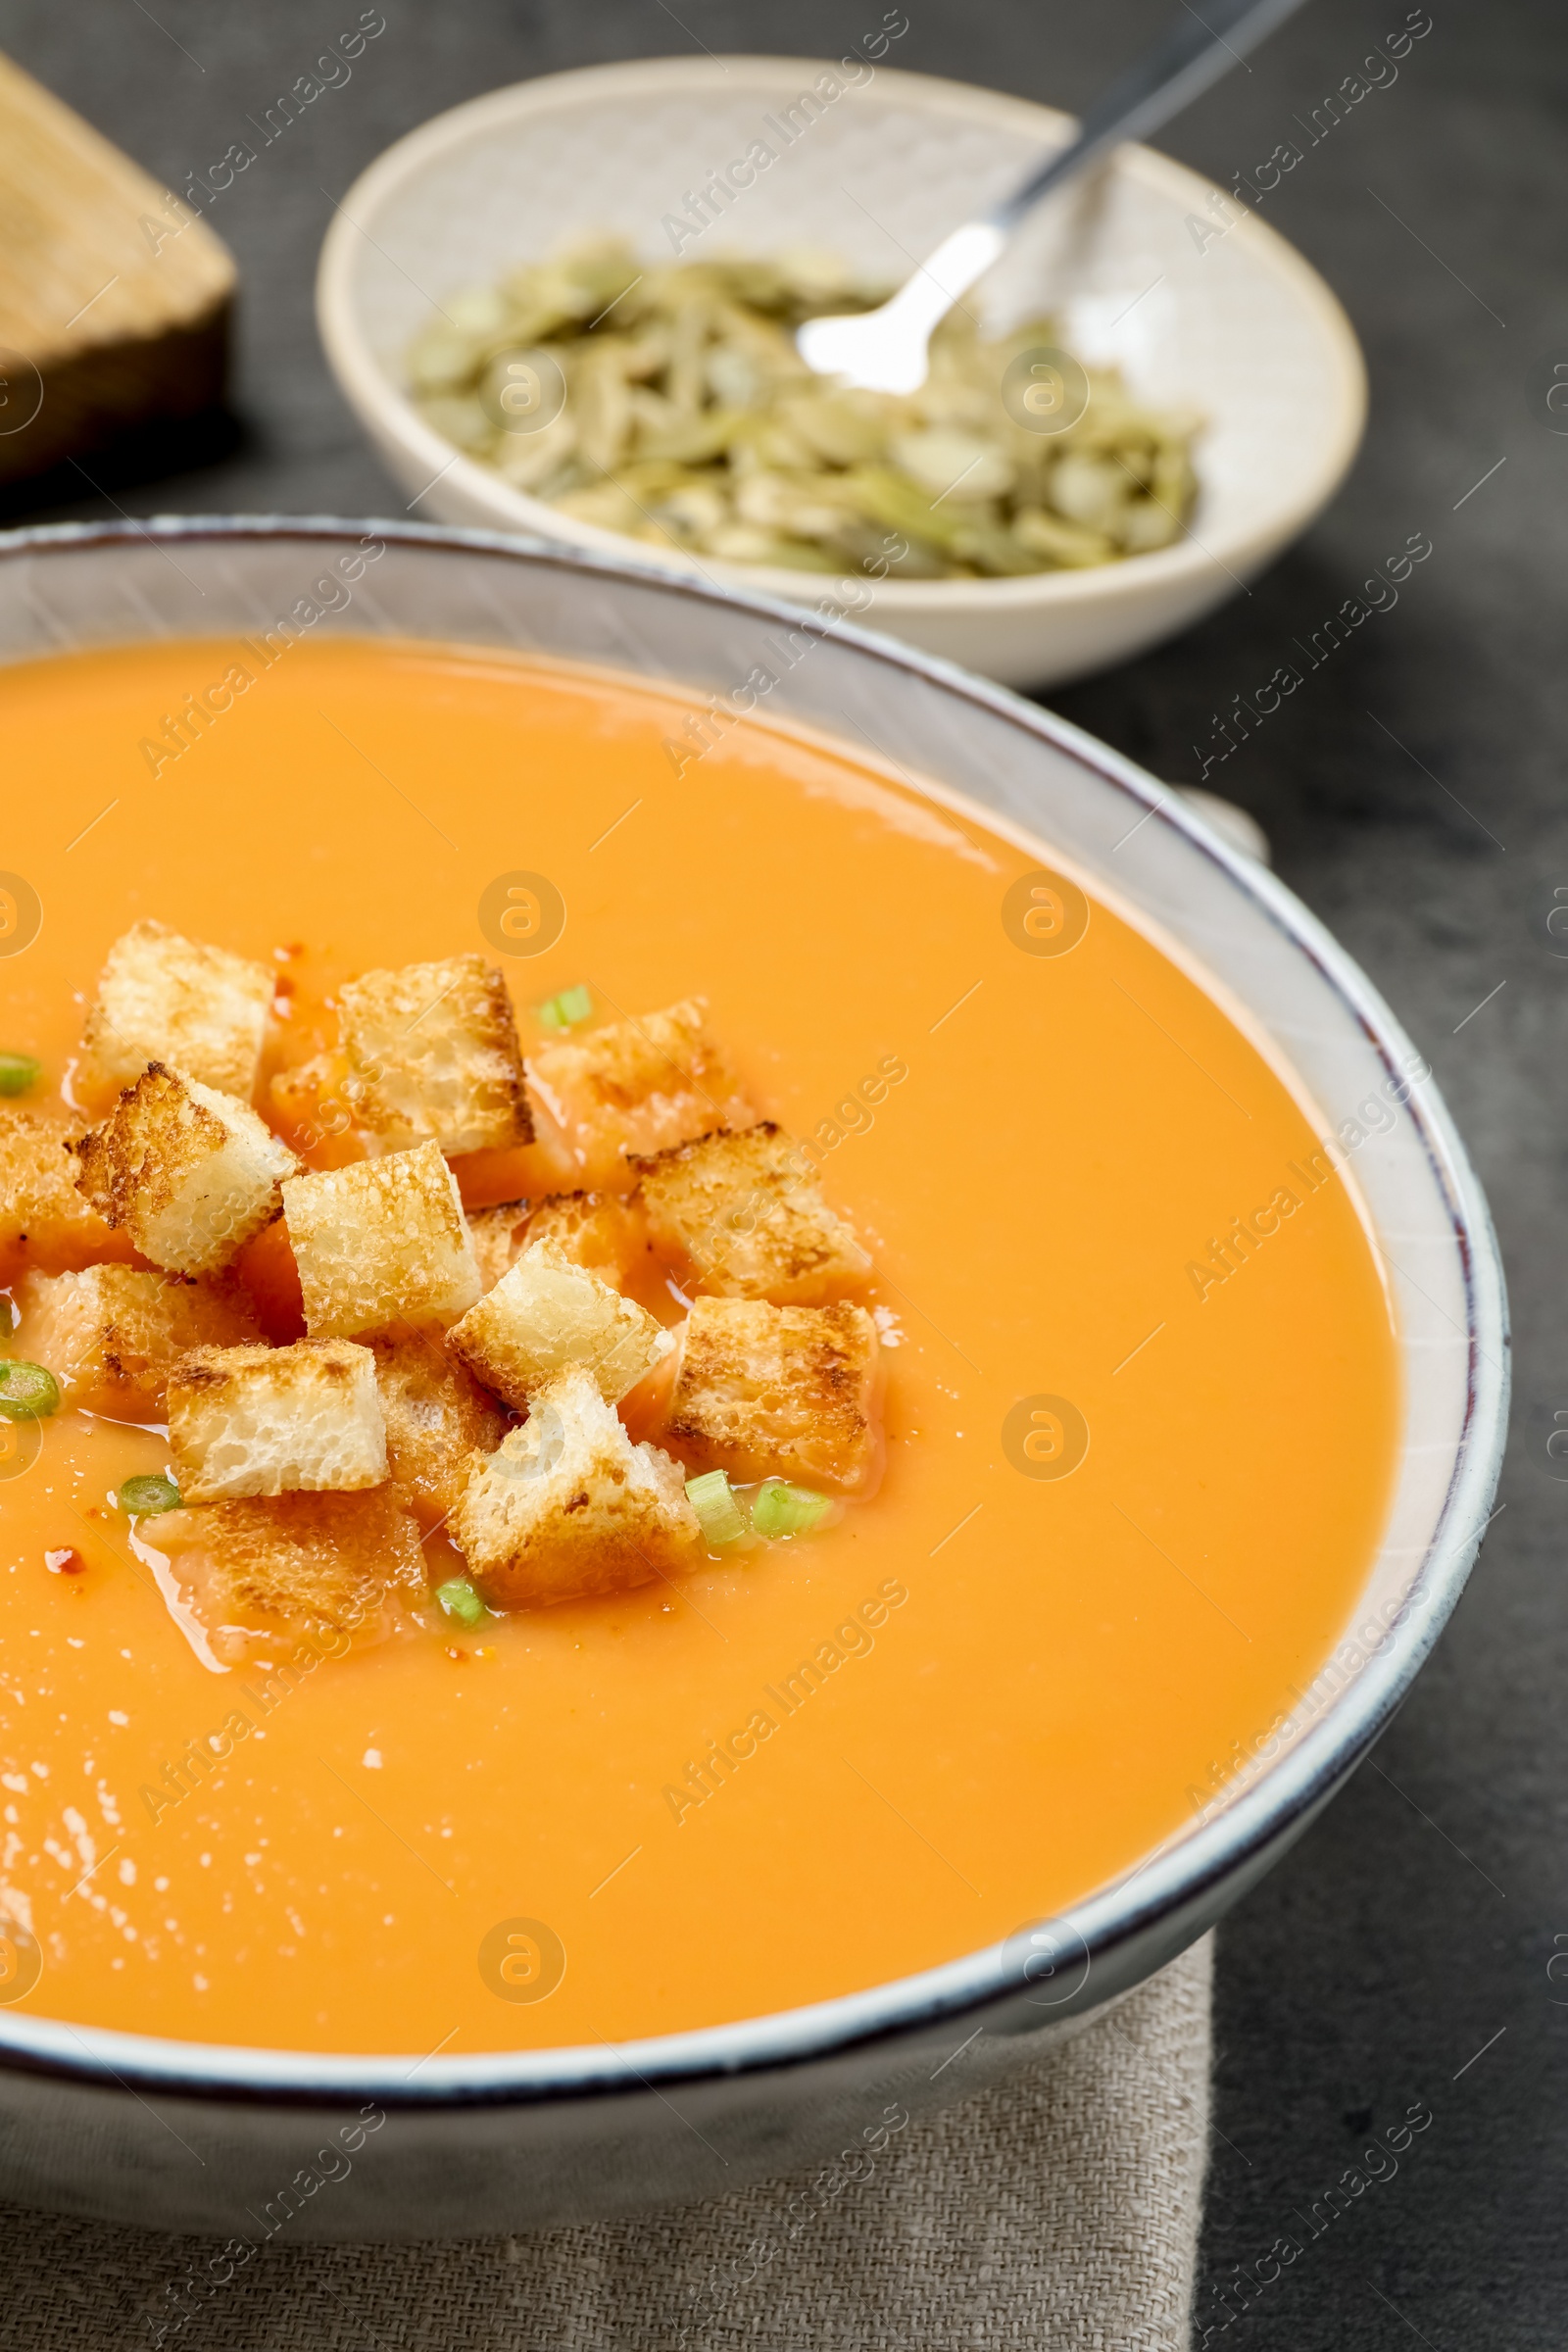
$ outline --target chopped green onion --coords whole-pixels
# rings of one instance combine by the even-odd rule
[[[564,1028],[583,1022],[592,1017],[593,1005],[591,992],[585,984],[578,984],[562,992],[536,1008],[536,1016],[543,1025],[554,1028]]]
[[[781,1481],[771,1481],[762,1486],[752,1506],[752,1521],[755,1531],[766,1540],[773,1541],[806,1533],[816,1526],[831,1508],[830,1498],[812,1490]]]
[[[14,1421],[35,1419],[50,1416],[60,1408],[61,1393],[55,1377],[44,1367],[21,1361],[0,1361],[0,1417]]]
[[[709,1543],[716,1546],[738,1540],[746,1534],[746,1521],[732,1492],[727,1473],[720,1468],[686,1481],[686,1493]]]
[[[119,1508],[130,1515],[152,1516],[182,1507],[182,1495],[172,1480],[163,1473],[131,1477],[123,1482],[118,1492]]]
[[[466,1578],[456,1577],[446,1581],[436,1589],[435,1597],[444,1614],[466,1628],[474,1628],[482,1622],[486,1614],[485,1605],[474,1586]]]
[[[21,1095],[36,1084],[41,1074],[41,1064],[36,1058],[23,1054],[0,1052],[0,1096],[13,1097]]]

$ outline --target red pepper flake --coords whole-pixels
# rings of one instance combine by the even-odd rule
[[[85,1572],[86,1562],[73,1545],[45,1550],[45,1565],[50,1573],[58,1575],[75,1575]]]

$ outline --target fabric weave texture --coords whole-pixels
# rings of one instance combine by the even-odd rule
[[[167,2291],[211,2252],[211,2243],[17,2210],[0,2212],[0,2296],[5,2341],[37,2352],[106,2352],[158,2343],[189,2352],[1187,2352],[1208,2125],[1212,1938],[1208,1936],[1083,2031],[1001,2082],[893,2132],[852,2179],[829,2172],[765,2182],[696,2208],[661,2211],[523,2237],[385,2246],[267,2245],[228,2285],[180,2309]]]

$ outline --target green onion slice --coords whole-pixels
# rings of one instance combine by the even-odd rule
[[[47,1417],[59,1410],[61,1395],[55,1376],[42,1366],[21,1361],[0,1361],[0,1417],[15,1421]]]
[[[466,1628],[474,1628],[484,1620],[487,1612],[482,1598],[470,1581],[461,1576],[446,1581],[436,1589],[435,1596],[438,1604],[445,1615]]]
[[[710,1544],[717,1546],[736,1541],[746,1534],[746,1522],[725,1471],[717,1469],[686,1481],[686,1493]]]
[[[555,1028],[565,1028],[588,1020],[594,1011],[590,989],[584,984],[578,984],[558,994],[536,1009],[537,1017],[544,1026]]]
[[[832,1507],[829,1497],[810,1489],[782,1481],[769,1481],[762,1486],[752,1506],[752,1524],[757,1533],[769,1542],[808,1533],[818,1524]]]
[[[118,1506],[128,1515],[152,1516],[182,1507],[182,1497],[176,1485],[166,1474],[150,1474],[129,1478],[122,1483],[118,1492]]]
[[[0,1052],[0,1096],[13,1097],[24,1094],[36,1084],[41,1074],[41,1063],[34,1057],[18,1053]]]

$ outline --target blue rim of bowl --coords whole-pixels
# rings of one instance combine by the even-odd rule
[[[1004,1942],[993,1942],[939,1967],[818,2003],[718,2026],[612,2044],[415,2060],[407,2053],[321,2053],[181,2041],[0,2012],[0,2066],[130,2092],[152,2087],[201,2100],[315,2109],[373,2100],[412,2111],[524,2105],[777,2072],[876,2045],[1002,2002],[1021,1984]],[[1446,1202],[1464,1278],[1468,1361],[1465,1408],[1442,1514],[1389,1636],[1298,1738],[1219,1814],[1059,1914],[1055,1923],[1082,1939],[1092,1971],[1173,1914],[1200,1912],[1205,1893],[1262,1857],[1333,1792],[1385,1730],[1457,1602],[1485,1534],[1500,1470],[1507,1424],[1509,1335],[1503,1269],[1486,1199],[1437,1090],[1408,1102],[1434,1180]],[[729,608],[846,645],[878,663],[929,681],[1058,751],[1118,790],[1150,820],[1170,826],[1217,866],[1322,976],[1394,1077],[1414,1047],[1379,992],[1306,906],[1266,869],[1234,850],[1153,777],[1069,721],[952,663],[842,619],[824,620],[783,600],[679,576],[648,564],[517,535],[447,526],[318,516],[169,515],[110,523],[67,523],[0,533],[0,560],[140,543],[302,541],[327,544],[371,533],[390,544],[533,564],[632,581],[665,595]]]

